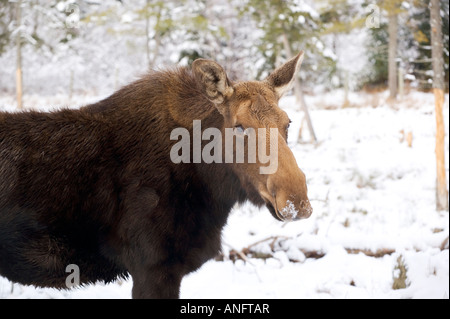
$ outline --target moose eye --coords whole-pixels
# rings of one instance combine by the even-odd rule
[[[243,134],[245,130],[243,126],[241,125],[236,125],[235,128],[237,132],[242,134],[242,132]]]
[[[286,126],[285,130],[286,136],[286,140],[288,136],[288,131],[290,126],[291,120],[289,120],[289,122]]]

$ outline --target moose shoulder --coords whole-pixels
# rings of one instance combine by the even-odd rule
[[[14,113],[0,113],[0,274],[15,282],[44,287],[66,288],[66,266],[73,264],[79,266],[80,283],[91,283],[100,280],[108,282],[122,276],[133,276],[133,298],[175,298],[179,296],[180,283],[184,275],[197,269],[220,250],[221,231],[234,204],[248,200],[257,205],[266,205],[274,217],[280,220],[294,220],[309,217],[312,211],[308,198],[305,178],[286,142],[289,118],[277,105],[279,99],[289,88],[303,58],[302,52],[274,71],[265,81],[233,82],[229,80],[223,68],[215,62],[201,59],[194,61],[192,67],[152,73],[118,91],[103,101],[74,110],[64,110],[47,113],[32,112]],[[228,128],[243,134],[252,128],[257,136],[261,128],[275,130],[278,169],[274,173],[261,174],[260,169],[266,163],[258,159],[254,161],[207,161],[173,162],[170,157],[171,148],[178,142],[170,138],[172,131],[180,127],[192,134],[194,121],[201,121],[201,130],[213,129],[224,135]],[[267,140],[265,149],[270,149],[274,142]],[[226,143],[222,143],[222,156],[226,155]],[[196,150],[191,146],[191,156]]]

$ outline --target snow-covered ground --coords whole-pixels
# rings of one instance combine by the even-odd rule
[[[284,98],[280,104],[288,113],[293,122],[290,129],[289,142],[300,167],[306,173],[310,200],[315,211],[309,219],[285,224],[275,220],[266,209],[259,209],[249,204],[234,208],[223,234],[223,260],[209,262],[182,281],[181,298],[449,298],[449,212],[435,210],[435,123],[433,94],[411,92],[400,102],[392,106],[385,103],[386,92],[374,95],[351,93],[349,108],[342,108],[343,96],[342,91],[317,96],[307,96],[319,144],[296,143],[303,116],[292,97]],[[0,298],[131,298],[132,279],[107,285],[101,283],[66,291],[20,286],[0,277]],[[59,105],[69,103],[60,97],[44,98],[28,96],[28,105]],[[446,94],[445,114],[446,136],[446,164],[448,180],[448,124],[449,108]],[[13,97],[0,97],[0,109],[13,110]],[[73,98],[77,103],[84,104],[96,99],[91,97]],[[405,138],[411,132],[413,145],[408,146]],[[308,139],[308,132],[304,123],[303,138]],[[236,258],[236,250],[246,259]],[[404,284],[404,288],[392,289],[399,284]]]

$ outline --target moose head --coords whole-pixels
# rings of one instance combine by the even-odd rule
[[[290,120],[287,114],[278,105],[279,100],[291,88],[302,62],[304,55],[303,51],[277,69],[262,81],[231,82],[224,69],[217,63],[210,60],[198,59],[193,62],[192,70],[201,91],[214,105],[223,117],[223,126],[221,130],[224,134],[222,146],[226,161],[239,178],[242,186],[257,204],[261,198],[274,217],[280,220],[295,220],[309,217],[313,211],[308,199],[305,175],[299,167],[295,158],[287,143],[288,131]],[[228,143],[226,134],[231,132],[237,143]]]

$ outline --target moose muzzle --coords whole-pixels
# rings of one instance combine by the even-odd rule
[[[313,210],[307,195],[306,176],[298,166],[295,158],[292,152],[285,142],[279,140],[278,161],[278,168],[276,172],[268,176],[267,183],[265,190],[261,192],[262,197],[264,198],[271,213],[277,219],[287,221],[291,221],[308,218],[312,213]]]

